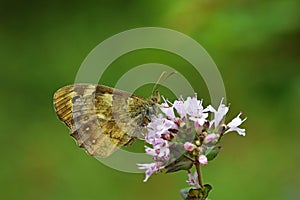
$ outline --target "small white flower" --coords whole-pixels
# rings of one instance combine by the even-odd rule
[[[159,162],[154,162],[156,163],[142,164],[137,164],[138,169],[146,169],[144,182],[146,182],[153,173],[155,173],[159,172],[159,171],[162,167]]]
[[[166,103],[162,103],[160,107],[161,110],[168,118],[173,119],[175,118],[175,115],[174,110],[172,106],[171,107],[167,104],[169,103],[164,102]]]
[[[223,134],[229,133],[227,132],[235,131],[240,135],[244,136],[246,135],[245,130],[246,129],[242,129],[237,126],[241,125],[247,118],[244,118],[243,121],[240,117],[240,115],[243,113],[239,113],[237,117],[235,118],[229,123],[226,125],[230,128]]]
[[[206,121],[206,119],[208,115],[207,113],[203,113],[205,114],[201,116],[203,117],[190,117],[189,119],[195,122],[200,126],[204,126],[203,125]]]
[[[156,157],[160,160],[168,160],[170,157],[170,151],[168,142],[164,140],[164,143],[159,145],[154,146],[154,148],[157,153]]]
[[[184,107],[184,102],[181,100],[178,100],[174,101],[173,107],[175,108],[177,112],[180,116],[182,118],[186,117],[186,111]]]
[[[209,111],[214,113],[214,118],[211,122],[211,126],[213,123],[215,128],[216,127],[220,125],[220,123],[224,117],[227,113],[229,109],[229,108],[223,104],[224,97],[223,99],[222,97],[222,99],[219,106],[217,110],[216,110],[210,105],[206,108],[208,111],[209,109]]]
[[[145,146],[145,151],[148,155],[155,156],[157,155],[157,151],[156,153],[155,149],[153,149],[147,146]]]
[[[162,117],[162,115],[160,115],[156,118],[154,118],[152,122],[148,124],[148,131],[145,138],[146,142],[150,144],[154,144],[156,141],[161,139],[161,135],[163,134],[167,134],[169,129],[176,129],[177,127],[177,125],[172,121]]]
[[[207,165],[208,161],[206,156],[205,155],[201,155],[200,154],[199,159],[200,164],[204,166]]]
[[[202,102],[203,101],[197,100],[197,96],[196,95],[192,98],[190,97],[189,96],[185,102],[184,100],[184,109],[185,109],[187,114],[190,116],[189,119],[197,123],[201,126],[205,123],[206,119],[208,116],[207,110],[203,109]]]
[[[202,105],[202,101],[199,100],[198,101],[196,96],[192,97],[194,98],[189,97],[184,101],[184,105],[183,105],[185,110],[187,111],[185,112],[191,116],[198,116],[199,111],[201,112],[203,109]]]
[[[200,188],[200,186],[197,180],[198,176],[197,172],[193,173],[195,174],[188,173],[188,178],[190,178],[186,181],[187,183],[188,184],[197,188]]]

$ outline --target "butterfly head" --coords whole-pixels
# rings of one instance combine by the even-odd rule
[[[159,84],[160,80],[164,77],[164,74],[165,76],[167,72],[163,71],[165,72],[162,72],[162,73],[157,81],[154,86],[152,91],[151,100],[155,103],[159,103],[161,98],[160,93],[158,91]],[[175,71],[171,73],[166,76],[164,80],[168,79],[171,76],[177,73]]]
[[[155,90],[152,92],[151,99],[154,103],[159,103],[161,98],[160,94],[158,90]]]

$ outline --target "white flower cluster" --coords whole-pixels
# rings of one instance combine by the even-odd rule
[[[220,138],[225,134],[232,131],[236,131],[240,135],[245,136],[245,129],[237,127],[243,123],[246,119],[240,119],[241,113],[237,115],[237,117],[227,124],[224,123],[226,114],[230,108],[223,103],[223,99],[217,109],[210,105],[204,108],[202,104],[202,100],[198,100],[196,95],[193,97],[188,97],[186,100],[180,99],[172,103],[164,99],[164,103],[161,104],[161,109],[162,113],[154,117],[147,127],[148,132],[145,136],[145,141],[153,147],[144,147],[147,154],[153,157],[154,162],[149,164],[137,164],[140,169],[146,169],[146,177],[144,183],[153,173],[157,173],[167,165],[172,154],[170,148],[172,144],[172,139],[177,136],[175,135],[192,133],[194,138],[190,141],[181,141],[183,147],[186,153],[195,156],[201,165],[205,165],[209,162],[208,156],[208,152],[215,148],[216,143],[219,142]],[[189,182],[192,186],[196,184],[194,180],[192,180],[192,175],[189,175]],[[207,119],[213,114],[212,120]]]

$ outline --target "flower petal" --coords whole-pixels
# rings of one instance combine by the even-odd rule
[[[236,118],[235,118],[229,123],[226,125],[230,128],[223,134],[225,134],[229,132],[235,131],[240,135],[244,136],[246,135],[245,130],[246,129],[242,129],[237,126],[241,125],[247,118],[241,119],[240,116],[242,113],[239,113]]]

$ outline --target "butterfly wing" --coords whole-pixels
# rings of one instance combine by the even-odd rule
[[[151,101],[126,92],[101,85],[83,84],[76,84],[74,85],[66,86],[58,90],[54,95],[54,104],[57,115],[71,130],[71,136],[74,137],[78,145],[86,150],[90,155],[104,157],[111,155],[114,151],[120,147],[129,143],[134,138],[138,137],[145,129],[145,125],[149,122],[150,118],[149,115],[154,113],[156,109],[156,103]]]

